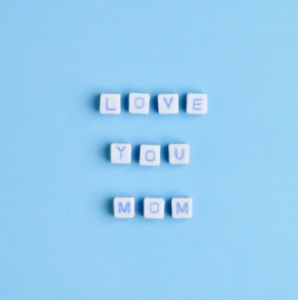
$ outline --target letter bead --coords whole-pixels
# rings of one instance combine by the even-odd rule
[[[187,113],[190,114],[206,114],[207,112],[207,94],[198,94],[191,93],[187,94]]]
[[[168,148],[169,150],[169,163],[172,164],[189,164],[189,145],[187,144],[169,144]]]
[[[134,197],[115,197],[113,201],[114,207],[114,217],[117,218],[133,218],[135,215],[135,201]]]
[[[192,218],[192,198],[172,198],[171,203],[172,213],[172,217],[175,219],[185,219]]]
[[[165,204],[165,200],[162,198],[144,198],[144,217],[148,219],[163,219],[164,217]]]
[[[129,113],[134,114],[149,114],[150,96],[150,94],[140,93],[130,93],[129,96]]]
[[[131,144],[127,143],[112,143],[110,147],[111,155],[111,163],[118,164],[130,164],[131,162],[131,156],[132,148]]]
[[[178,114],[179,110],[179,98],[178,94],[159,94],[158,97],[158,108],[159,114]]]
[[[101,94],[100,97],[100,113],[103,114],[120,114],[121,112],[121,95],[119,94]]]
[[[143,166],[159,166],[160,164],[160,145],[141,145],[140,148],[140,155],[139,164]]]

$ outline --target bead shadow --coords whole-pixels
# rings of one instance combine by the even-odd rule
[[[166,201],[165,204],[165,215],[169,215],[172,216],[171,201],[171,199],[167,200],[164,201]]]
[[[140,145],[137,146],[133,147],[132,148],[132,160],[138,162],[139,164],[140,150]]]
[[[154,96],[152,96],[150,102],[150,110],[154,112],[158,112],[158,96],[156,95]]]
[[[93,111],[94,110],[96,111],[99,112],[100,96],[100,94],[97,94],[91,97],[90,105]]]
[[[106,160],[110,161],[110,144],[106,145],[105,144],[103,151],[103,155]]]
[[[167,162],[169,161],[168,156],[169,156],[168,145],[164,145],[166,146],[161,146],[161,160],[163,160]]]
[[[179,110],[183,112],[186,112],[186,103],[187,95],[185,94],[180,97],[179,106]]]
[[[121,97],[122,98],[121,101],[121,109],[125,111],[129,112],[129,94],[126,94]]]
[[[104,207],[105,211],[109,214],[113,216],[114,216],[113,200],[113,198],[110,198],[109,200],[105,202]]]
[[[135,205],[136,205],[135,209],[136,215],[139,214],[143,216],[144,208],[143,198],[136,200]]]

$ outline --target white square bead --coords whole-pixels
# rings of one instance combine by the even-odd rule
[[[190,114],[206,114],[207,112],[207,94],[200,94],[191,93],[187,94],[187,113]]]
[[[143,166],[159,166],[160,164],[160,149],[161,149],[160,145],[141,145],[140,148],[140,155],[139,164]]]
[[[158,97],[158,108],[159,114],[178,114],[179,110],[179,98],[178,94],[159,94]]]
[[[144,217],[148,219],[162,219],[164,218],[165,204],[165,200],[162,198],[144,198]]]
[[[192,217],[192,198],[172,198],[171,203],[172,213],[172,217],[175,219],[187,219]]]
[[[112,143],[110,148],[111,152],[111,162],[115,164],[130,164],[131,162],[131,155],[132,149],[131,144],[127,143]]]
[[[149,113],[150,99],[150,94],[140,93],[130,93],[129,96],[129,113],[136,114],[147,114]]]
[[[134,197],[115,197],[113,201],[114,207],[114,217],[117,218],[133,218],[135,215],[135,201]]]
[[[100,113],[105,114],[120,114],[121,112],[121,95],[119,94],[101,94],[100,97]]]
[[[172,164],[189,164],[189,145],[187,144],[169,144],[168,148],[169,150],[169,163]]]

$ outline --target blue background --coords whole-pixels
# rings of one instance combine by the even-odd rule
[[[0,1],[0,248],[0,298],[4,300],[17,299],[108,299],[230,299],[298,299],[298,163],[297,159],[298,109],[298,1],[168,1],[26,1]],[[167,213],[164,220],[145,220],[141,213],[141,199],[146,196],[164,197],[168,202],[172,196],[190,196],[194,202],[194,217],[190,220],[172,220],[167,203]],[[117,220],[112,217],[111,200],[115,196],[136,196],[137,216],[130,220]],[[162,144],[162,161],[160,167],[149,168],[138,166],[138,146],[143,143]],[[149,92],[152,98],[150,115],[130,115],[127,110],[127,96],[129,92]],[[111,142],[130,142],[133,146],[133,161],[131,165],[111,165],[108,148]],[[189,143],[191,151],[190,166],[170,166],[167,161],[167,143]],[[98,95],[111,92],[122,94],[122,114],[117,116],[100,115],[98,111]],[[208,115],[194,116],[185,114],[185,95],[189,92],[203,92],[208,94]],[[156,112],[156,97],[158,93],[179,93],[181,106],[179,115],[163,116]]]

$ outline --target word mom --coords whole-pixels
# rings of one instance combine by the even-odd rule
[[[161,145],[140,145],[140,155],[139,164],[142,166],[160,166],[160,155]],[[111,155],[111,162],[115,164],[131,164],[131,156],[132,148],[131,144],[127,143],[112,143],[110,149]],[[189,144],[169,144],[168,148],[169,156],[169,164],[189,164]]]
[[[135,215],[135,201],[134,197],[115,197],[113,201],[114,209],[114,218],[133,218]],[[143,211],[145,219],[163,219],[165,214],[165,200],[162,198],[150,198],[146,197],[148,198],[144,198],[144,211]],[[192,217],[192,198],[172,198],[171,202],[172,214],[173,219],[188,219]]]
[[[134,114],[149,114],[150,106],[150,94],[142,93],[129,93],[129,113]],[[186,112],[189,114],[207,114],[207,94],[195,93],[187,93],[187,99]],[[121,114],[121,94],[101,94],[100,99],[100,114]],[[158,94],[158,110],[159,114],[179,114],[179,98],[178,94]]]

